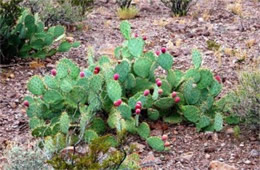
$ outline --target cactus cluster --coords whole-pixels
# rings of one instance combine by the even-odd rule
[[[61,59],[57,64],[57,68],[51,72],[52,76],[48,75],[44,77],[34,76],[28,81],[28,90],[32,93],[34,97],[26,97],[27,114],[30,118],[30,124],[33,136],[51,136],[52,143],[66,139],[71,138],[70,143],[83,139],[87,142],[90,142],[98,136],[105,133],[107,127],[114,129],[119,133],[126,131],[133,134],[137,134],[149,144],[154,149],[158,151],[163,151],[166,145],[160,137],[156,136],[150,136],[150,129],[148,124],[142,120],[147,117],[151,120],[157,120],[161,118],[168,123],[179,123],[183,121],[188,121],[195,124],[198,130],[221,130],[223,122],[222,116],[215,107],[214,98],[221,92],[221,85],[218,81],[214,79],[213,74],[207,69],[201,68],[202,58],[198,50],[193,50],[192,55],[192,59],[194,67],[184,72],[172,69],[173,58],[164,47],[158,57],[152,51],[144,52],[144,40],[140,38],[131,36],[131,29],[130,25],[127,21],[123,21],[119,27],[125,39],[124,43],[115,49],[115,56],[119,59],[114,62],[106,56],[102,56],[96,63],[90,63],[89,67],[80,72],[80,68],[69,59]],[[159,66],[167,71],[167,75],[160,77],[156,77],[154,73]],[[93,61],[90,57],[89,61]]]

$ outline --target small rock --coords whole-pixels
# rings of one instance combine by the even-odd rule
[[[226,134],[230,134],[228,135],[234,134],[234,132],[233,128],[229,128],[226,130]]]
[[[253,157],[259,157],[260,155],[259,151],[258,151],[255,149],[254,149],[250,151],[250,156]]]
[[[206,147],[204,150],[205,153],[211,153],[216,151],[216,147]]]
[[[224,147],[225,145],[225,143],[221,143],[221,147]]]
[[[252,163],[251,162],[250,160],[245,160],[244,163],[248,165]]]
[[[205,154],[205,158],[208,159],[211,157],[210,154]]]
[[[199,23],[200,22],[204,22],[204,19],[200,17],[201,18],[198,18]]]
[[[238,146],[243,147],[244,145],[244,143],[242,143]]]
[[[178,131],[174,130],[173,133],[175,135],[179,134],[178,133]]]
[[[217,133],[213,133],[212,138],[214,141],[215,142],[219,141],[218,140],[218,136]]]
[[[238,169],[233,166],[229,165],[225,163],[214,160],[215,161],[211,161],[209,165],[209,169],[212,170],[236,170]]]
[[[193,152],[189,152],[182,154],[180,157],[180,158],[185,159],[189,161],[190,161],[193,156]]]

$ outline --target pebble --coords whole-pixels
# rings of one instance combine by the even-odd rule
[[[244,163],[248,165],[249,164],[251,164],[251,161],[249,160],[245,160]]]
[[[244,145],[244,143],[242,143],[238,146],[243,147]]]
[[[256,157],[260,156],[259,150],[258,152],[256,149],[254,149],[250,151],[250,156],[252,157]]]
[[[233,128],[229,128],[226,130],[226,134],[234,134],[234,132]]]
[[[205,158],[208,159],[211,157],[210,154],[205,154]]]

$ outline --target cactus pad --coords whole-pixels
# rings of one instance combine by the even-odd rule
[[[84,141],[88,143],[88,144],[92,142],[91,141],[97,138],[98,136],[98,134],[93,130],[86,130],[84,134]]]
[[[177,124],[182,122],[182,117],[178,114],[173,114],[167,117],[164,117],[163,120],[164,122],[172,124]]]
[[[34,76],[29,80],[28,85],[28,89],[32,94],[37,95],[42,95],[44,92],[45,88],[44,84],[42,80],[39,76]]]
[[[106,129],[106,126],[104,120],[98,117],[99,118],[94,118],[91,124],[90,129],[94,130],[97,134],[101,134],[105,133]]]
[[[219,84],[217,80],[213,80],[212,84],[210,86],[209,91],[212,96],[215,97],[221,92],[222,87],[220,83]]]
[[[171,86],[168,82],[167,80],[162,80],[162,83],[161,88],[163,91],[163,95],[169,95],[167,94],[171,93],[172,88],[171,87]]]
[[[210,121],[209,117],[202,115],[204,116],[201,116],[199,121],[196,125],[197,129],[199,130],[206,127],[210,125],[211,122]]]
[[[154,105],[158,108],[163,109],[167,109],[173,106],[174,104],[174,100],[170,97],[163,97],[165,98],[161,98],[154,103]]]
[[[160,115],[158,110],[150,108],[148,110],[147,116],[148,114],[148,118],[155,121],[156,120],[158,120]]]
[[[183,91],[185,99],[188,104],[196,104],[199,100],[201,96],[201,93],[199,89],[197,88],[192,79],[190,79],[186,82],[185,82]]]
[[[132,55],[137,58],[138,57],[140,57],[142,55],[144,47],[144,41],[140,38],[133,38],[129,40],[128,43],[128,49],[131,55]]]
[[[154,137],[149,137],[147,140],[148,145],[152,148],[157,151],[164,151],[164,142],[158,137],[156,137],[152,136]]]
[[[50,76],[46,75],[44,78],[44,82],[47,86],[49,88],[53,89],[57,89],[58,87],[58,81],[54,78]]]
[[[46,92],[43,97],[44,101],[48,103],[55,103],[60,101],[64,98],[62,96],[58,91],[54,90],[50,90],[46,91]]]
[[[127,89],[130,89],[135,87],[136,85],[136,80],[133,74],[131,72],[130,75],[129,73],[125,82],[125,85]]]
[[[69,83],[71,82],[65,79],[61,82],[61,83],[60,87],[63,92],[68,93],[73,89],[73,87],[71,83]]]
[[[109,97],[113,102],[121,98],[122,92],[121,86],[120,85],[117,81],[113,80],[110,80],[107,84],[107,92]]]
[[[70,120],[69,116],[67,112],[63,112],[60,118],[60,128],[61,132],[65,133],[66,134],[67,134],[70,126]]]
[[[158,63],[163,69],[168,70],[172,68],[173,62],[173,58],[170,54],[166,53],[163,53],[158,57],[157,61]]]
[[[200,53],[197,49],[193,49],[195,50],[192,50],[192,61],[194,65],[195,69],[201,68],[200,67],[202,62],[202,58]]]
[[[223,118],[221,114],[220,113],[216,113],[215,115],[214,122],[214,128],[217,132],[218,131],[222,130],[223,126]]]
[[[210,86],[213,80],[213,76],[211,72],[209,70],[203,69],[201,70],[200,71],[201,78],[198,84],[198,88],[201,89],[208,88],[206,87]]]
[[[136,74],[137,75],[143,78],[145,78],[149,76],[150,70],[152,63],[148,58],[139,58],[135,61],[134,66],[134,71]]]
[[[183,74],[181,71],[177,70],[173,71],[174,70],[169,70],[168,73],[167,77],[167,81],[172,85],[170,86],[177,88],[182,81],[181,82]]]
[[[135,125],[135,121],[134,118],[131,117],[130,119],[126,120],[126,128],[127,132],[134,134],[136,133],[137,129]]]
[[[182,111],[185,117],[186,118],[190,121],[194,123],[198,122],[200,118],[200,110],[195,106],[189,105],[184,106],[182,107]]]
[[[120,23],[120,29],[121,33],[124,37],[124,38],[128,40],[129,38],[130,40],[131,32],[131,27],[128,21],[124,21]]]
[[[128,73],[129,73],[131,68],[130,69],[130,65],[128,61],[127,60],[123,60],[122,62],[115,67],[115,73],[118,73],[119,75],[119,79],[122,83],[123,82],[127,79]]]
[[[142,137],[143,139],[147,139],[150,135],[150,129],[148,124],[144,122],[140,124],[138,128],[137,126],[137,132],[141,138]]]
[[[132,114],[131,109],[129,106],[124,103],[122,103],[118,108],[119,112],[120,110],[121,116],[125,119],[130,119]]]
[[[188,70],[187,70],[184,77],[185,79],[189,79],[192,78],[193,79],[195,83],[199,82],[201,77],[200,74],[199,70],[195,69],[190,69]]]

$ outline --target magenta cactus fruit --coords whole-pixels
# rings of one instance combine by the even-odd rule
[[[148,89],[147,88],[144,92],[144,96],[148,96],[150,94],[150,90]]]
[[[160,80],[156,82],[156,83],[159,88],[162,84],[162,83]]]
[[[52,75],[55,76],[56,76],[57,72],[56,69],[52,69],[51,72]]]
[[[170,144],[167,140],[164,144],[165,147],[169,147],[170,145]]]
[[[140,109],[136,109],[135,112],[136,114],[140,114],[141,112],[141,110]]]
[[[179,103],[181,99],[180,98],[178,95],[177,97],[175,97],[174,101],[176,102],[174,103]]]
[[[98,66],[96,66],[95,69],[96,70],[99,72],[100,71],[100,67]]]
[[[135,33],[134,37],[137,38],[138,37],[138,33]]]
[[[166,48],[164,47],[162,47],[161,50],[162,53],[166,53]]]
[[[29,107],[29,101],[25,100],[24,102],[24,106]]]
[[[156,55],[159,56],[160,55],[160,51],[156,51]]]
[[[80,76],[81,78],[85,77],[85,73],[84,72],[80,72]]]
[[[175,98],[177,96],[177,92],[173,91],[175,92],[172,92],[172,98]]]
[[[162,138],[163,141],[165,141],[169,138],[168,137],[167,135],[163,135]]]
[[[143,39],[144,41],[148,39],[147,38],[146,36],[143,36]]]
[[[136,105],[137,104],[138,104],[142,106],[142,102],[141,101],[137,101]]]
[[[119,78],[119,74],[117,73],[115,74],[114,74],[113,78],[114,76],[114,80],[118,80]]]
[[[218,75],[216,75],[215,78],[220,84],[221,82],[221,77]]]
[[[119,99],[118,100],[114,102],[114,106],[117,107],[121,105],[122,101],[123,100]]]
[[[158,89],[158,93],[160,96],[163,92],[163,90],[162,89]]]
[[[143,107],[139,104],[136,104],[135,109],[141,109]]]
[[[156,82],[160,81],[160,78],[156,78]]]

